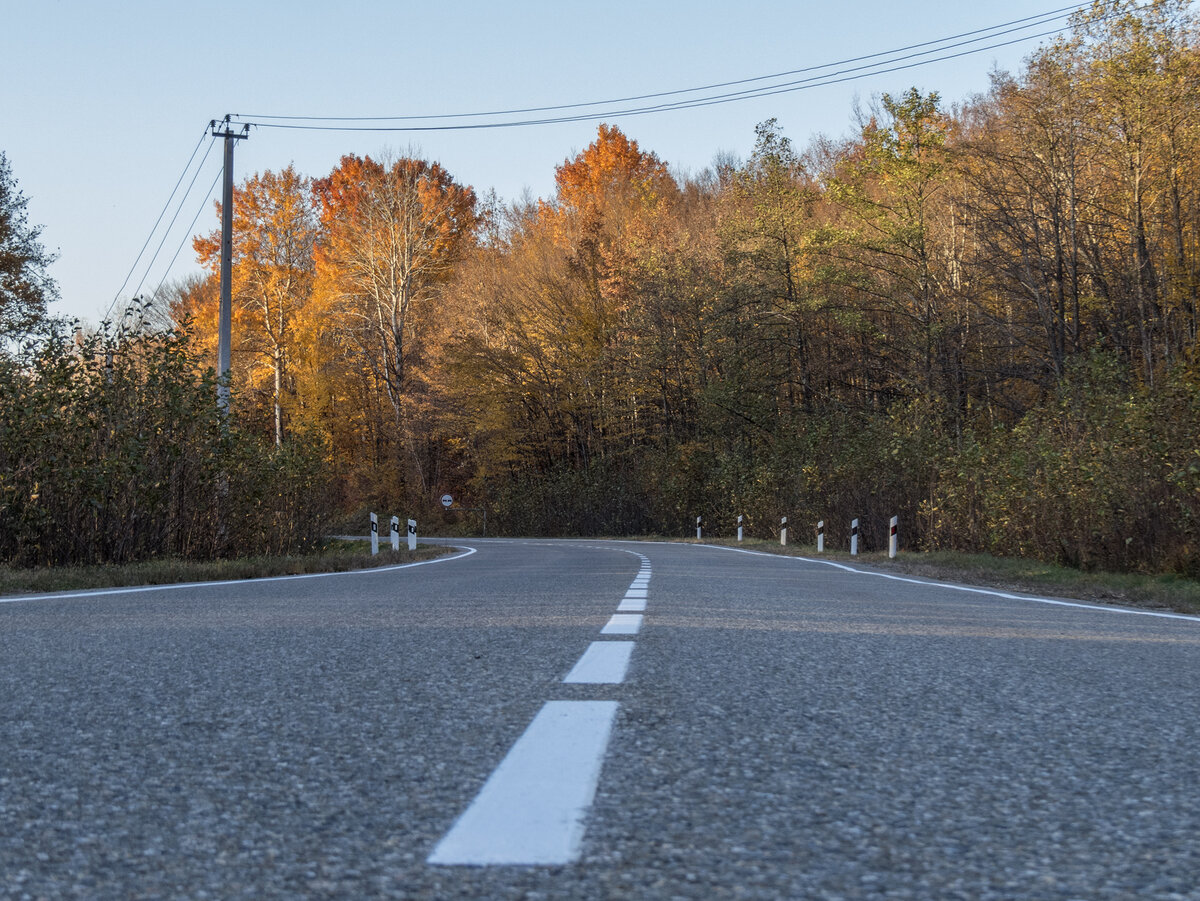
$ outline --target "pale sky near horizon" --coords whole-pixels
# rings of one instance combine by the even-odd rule
[[[599,101],[745,79],[835,62],[986,28],[1070,6],[1070,0],[1010,0],[1003,2],[844,0],[839,4],[751,0],[721,5],[705,0],[614,0],[601,4],[512,0],[508,5],[457,0],[434,4],[379,0],[340,3],[213,0],[205,5],[145,0],[0,0],[0,142],[46,247],[61,256],[51,269],[63,296],[52,312],[96,323],[116,298],[118,309],[139,282],[147,294],[163,279],[197,271],[186,226],[200,213],[194,232],[210,231],[217,222],[207,193],[221,166],[219,145],[197,166],[211,141],[204,140],[180,192],[198,170],[192,191],[172,204],[124,292],[116,296],[209,121],[230,112],[241,115],[390,116],[499,110]],[[839,137],[852,132],[854,104],[912,87],[939,92],[947,106],[987,90],[992,69],[1019,71],[1022,59],[1050,38],[1043,37],[909,69],[749,100],[638,116],[603,116],[679,171],[703,171],[719,152],[745,158],[753,147],[755,124],[772,117],[800,149],[819,133]],[[236,147],[235,178],[290,164],[313,178],[328,174],[342,154],[411,150],[442,163],[458,181],[509,200],[553,194],[554,167],[593,141],[598,120],[523,127],[410,134],[256,129]],[[1063,26],[1062,21],[986,41],[992,44]],[[178,205],[178,217],[152,267],[148,262]],[[181,245],[178,261],[168,274],[167,263]]]

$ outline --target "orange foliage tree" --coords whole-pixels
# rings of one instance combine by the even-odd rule
[[[615,206],[634,202],[648,206],[677,192],[677,186],[667,168],[655,154],[642,151],[636,140],[631,140],[618,127],[601,124],[595,141],[572,160],[565,160],[556,170],[557,203],[560,210],[596,217]]]
[[[470,279],[459,286],[480,302],[476,327],[459,342],[459,404],[474,417],[467,425],[483,449],[480,474],[495,473],[494,461],[546,473],[567,466],[623,468],[622,454],[637,445],[653,419],[645,415],[644,395],[654,381],[639,370],[648,309],[639,300],[632,260],[653,255],[668,232],[680,191],[664,164],[615,127],[601,125],[594,143],[557,168],[555,200],[511,212],[502,247],[487,247],[485,266],[470,269]]]

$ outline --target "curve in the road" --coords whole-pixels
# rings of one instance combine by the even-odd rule
[[[926,580],[856,568],[832,561],[806,557],[792,557],[718,545],[692,545],[696,547],[728,551],[742,554],[830,566],[851,574],[875,577],[915,585],[948,589],[969,593],[1054,606],[1070,607],[1093,611],[1189,621],[1200,623],[1200,617],[1189,615],[1131,608],[1112,605],[1102,605],[1048,598],[1039,596],[1016,594],[996,589],[968,586],[951,582]]]
[[[477,552],[473,547],[462,546],[457,548],[461,553],[410,563],[364,569],[265,577],[258,578],[162,584],[104,589],[92,589],[67,592],[56,592],[6,597],[0,597],[0,603],[11,603],[42,600],[57,600],[197,588],[227,587],[233,585],[295,581],[369,574],[378,574],[463,559]]]

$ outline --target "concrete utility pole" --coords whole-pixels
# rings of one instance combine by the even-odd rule
[[[222,228],[220,274],[220,294],[218,328],[218,373],[221,383],[218,388],[218,404],[223,414],[227,415],[229,411],[230,395],[229,380],[231,368],[231,268],[232,246],[233,190],[233,150],[235,141],[248,137],[249,124],[242,125],[240,132],[233,132],[229,114],[219,124],[215,119],[210,122],[213,137],[224,137],[224,161],[222,207]]]

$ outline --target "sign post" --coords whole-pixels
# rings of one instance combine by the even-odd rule
[[[696,520],[696,536],[697,540],[701,540],[702,536],[702,517],[697,515]]]
[[[889,558],[896,558],[898,551],[898,516],[893,516],[890,521],[889,536]]]
[[[398,516],[392,516],[390,522],[391,530],[390,534],[392,551],[399,551],[400,525],[400,521]]]
[[[823,553],[824,549],[824,521],[819,521],[817,525],[817,553]]]
[[[850,555],[858,555],[859,533],[859,520],[856,518],[852,520],[851,528],[850,549]]]
[[[377,514],[372,512],[370,515],[370,532],[371,554],[377,556],[379,548],[378,519]]]
[[[737,540],[740,544],[743,540],[743,516],[738,514],[737,519]]]
[[[782,547],[787,545],[787,517],[784,515],[781,519],[780,541]]]
[[[408,519],[407,523],[408,533],[408,548],[411,552],[416,550],[417,537],[416,534],[416,521],[412,519]]]

